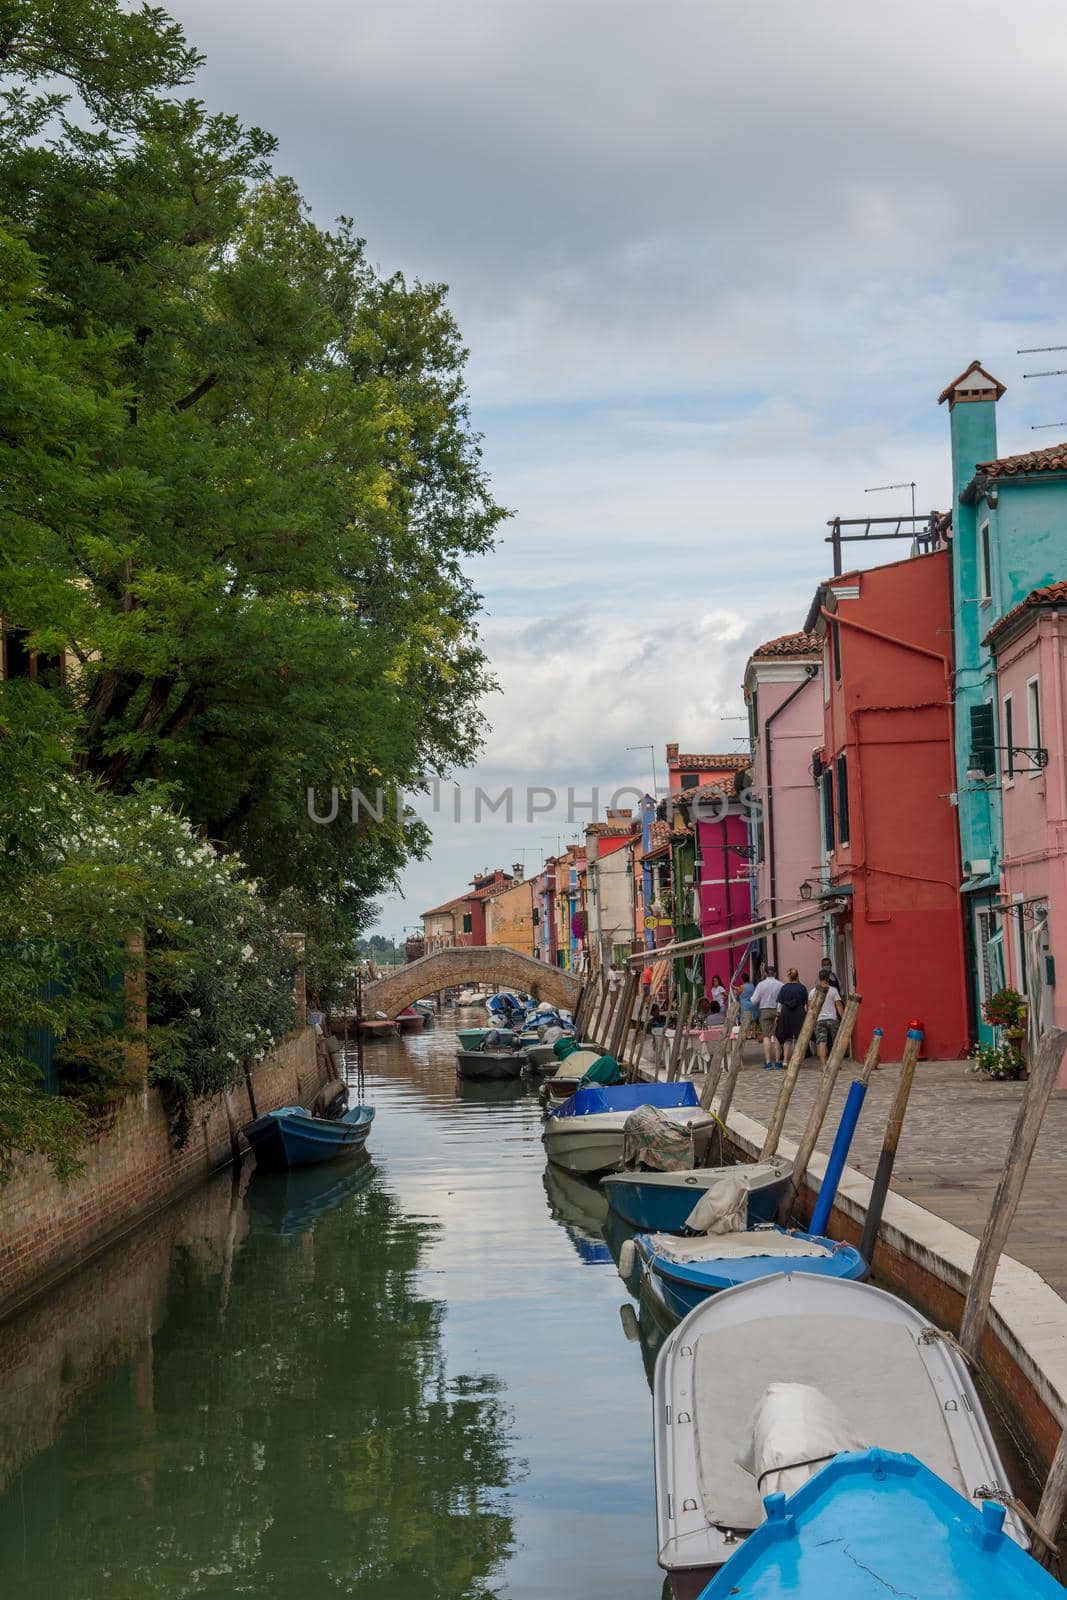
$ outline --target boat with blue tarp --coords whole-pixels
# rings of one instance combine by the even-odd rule
[[[840,1454],[788,1497],[778,1492],[764,1497],[766,1520],[725,1563],[704,1591],[701,1600],[821,1600],[838,1595],[853,1600],[886,1600],[886,1596],[936,1596],[938,1600],[1050,1600],[1063,1594],[1061,1585],[1004,1531],[1005,1507],[990,1499],[972,1504],[910,1454],[871,1449]]]
[[[701,1108],[694,1084],[690,1082],[595,1085],[578,1089],[564,1103],[548,1112],[542,1137],[549,1159],[571,1171],[589,1174],[612,1171],[622,1163],[627,1118],[638,1108],[651,1106],[659,1110],[668,1121],[691,1131],[695,1135],[712,1130],[716,1120]]]

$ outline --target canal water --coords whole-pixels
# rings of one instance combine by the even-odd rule
[[[0,1328],[0,1593],[9,1600],[170,1600],[192,1596],[317,1600],[350,1594],[368,1600],[660,1600],[663,1579],[656,1566],[647,1341],[629,1342],[619,1311],[628,1298],[601,1235],[594,1191],[546,1173],[537,1094],[526,1086],[459,1083],[448,1013],[439,1028],[366,1046],[366,1093],[377,1109],[367,1162],[286,1175],[222,1175],[163,1214]]]

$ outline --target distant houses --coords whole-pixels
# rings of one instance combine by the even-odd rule
[[[953,489],[951,509],[926,520],[905,558],[847,571],[836,542],[835,574],[820,581],[798,629],[755,648],[743,675],[749,746],[743,754],[690,754],[666,745],[667,788],[632,811],[613,811],[526,880],[519,868],[475,878],[468,894],[423,916],[427,941],[509,944],[552,964],[594,974],[645,951],[657,990],[707,995],[717,975],[729,982],[795,966],[809,985],[827,954],[844,990],[864,995],[857,1043],[881,1026],[891,1055],[914,1020],[923,1024],[927,1056],[953,1058],[1000,1039],[985,1010],[995,994],[1010,987],[1025,999],[1032,1043],[1050,1025],[1067,1028],[1067,444],[1005,458],[997,453],[996,409],[1005,387],[975,361],[938,397],[948,408]],[[661,953],[678,943],[689,947],[674,958]]]

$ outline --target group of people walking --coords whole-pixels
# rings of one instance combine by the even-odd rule
[[[824,958],[815,985],[809,990],[799,980],[798,970],[794,967],[788,969],[786,981],[780,980],[775,969],[768,966],[748,997],[748,1011],[757,1016],[763,1045],[764,1065],[767,1070],[785,1069],[801,1030],[808,1007],[819,985],[826,983],[826,992],[816,1023],[814,1036],[820,1060],[824,1062],[834,1039],[844,1007],[837,978],[829,958]]]
[[[824,1062],[833,1043],[844,1008],[838,980],[829,957],[823,957],[815,985],[809,990],[799,979],[798,968],[788,967],[785,980],[780,979],[774,966],[763,965],[758,980],[734,985],[739,999],[741,1028],[758,1025],[766,1070],[785,1070],[802,1028],[807,1009],[819,985],[826,983],[826,991],[813,1033],[820,1061]],[[698,1000],[693,1021],[697,1027],[711,1024],[727,1010],[727,989],[720,976],[715,975],[707,993]],[[668,1020],[658,1003],[652,1003],[646,1026],[648,1032],[665,1026]],[[650,963],[641,974],[642,993],[650,1002],[654,971]],[[610,993],[615,994],[619,975],[613,964],[607,974]]]

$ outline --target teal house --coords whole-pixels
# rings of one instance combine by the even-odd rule
[[[938,401],[949,405],[952,467],[952,548],[955,663],[955,729],[958,812],[963,868],[962,896],[966,955],[971,973],[972,1034],[975,1041],[992,1042],[993,1034],[982,1018],[982,1002],[1004,985],[1003,935],[997,910],[1001,902],[1002,823],[1000,781],[1005,767],[1011,768],[998,712],[995,665],[985,640],[993,626],[1033,591],[1067,572],[1067,475],[1042,468],[1043,452],[998,459],[996,406],[1006,389],[975,361],[941,393]],[[1014,760],[1025,764],[1025,751]]]

